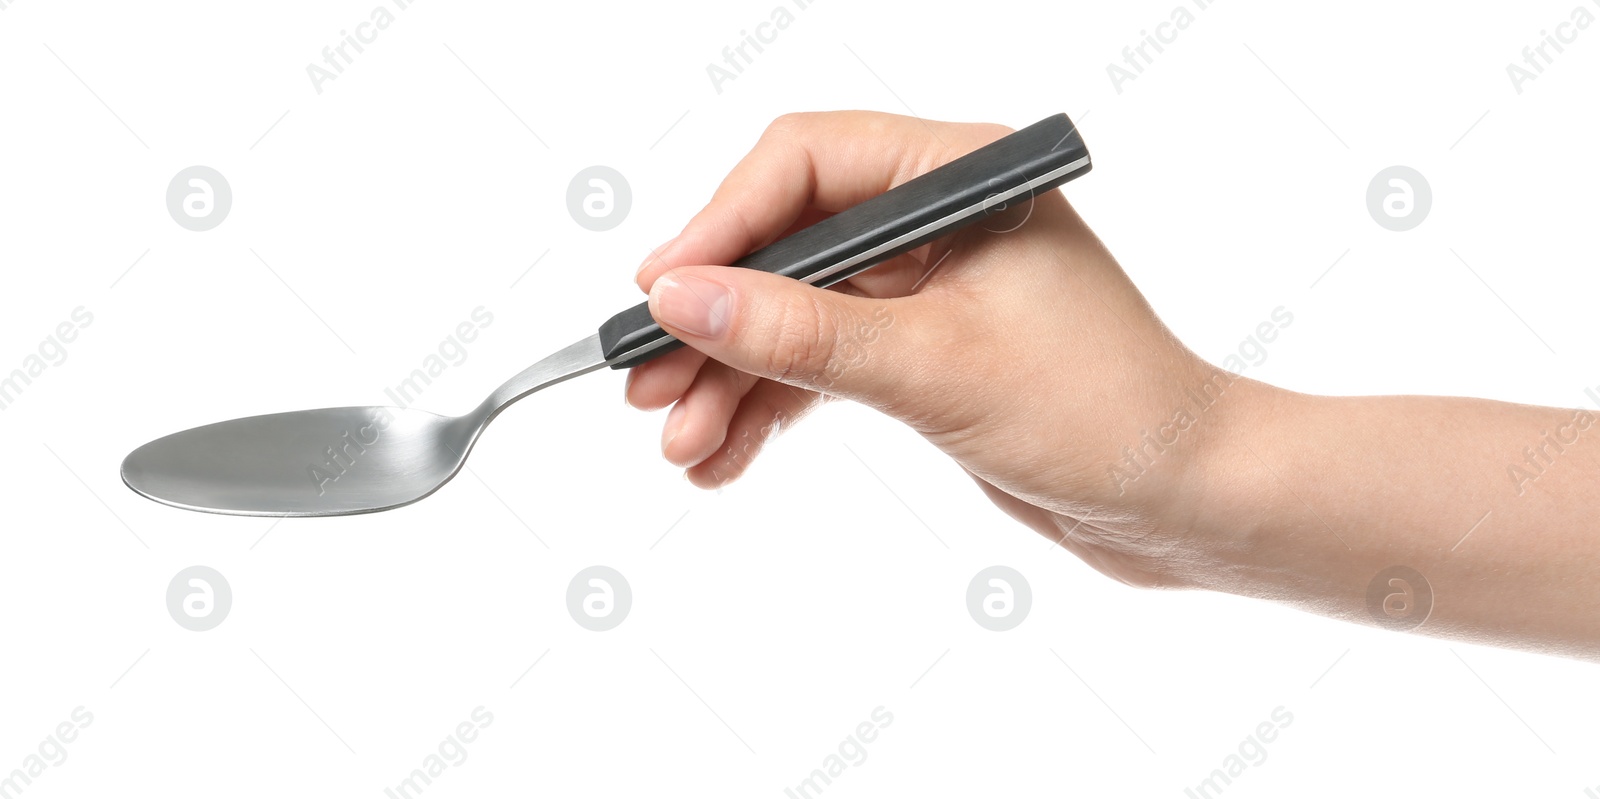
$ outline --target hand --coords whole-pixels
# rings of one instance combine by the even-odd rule
[[[832,395],[867,404],[913,427],[965,468],[1000,508],[1118,579],[1140,584],[1171,583],[1166,564],[1184,544],[1192,521],[1181,508],[1205,441],[1226,425],[1232,409],[1221,404],[1161,453],[1141,439],[1144,431],[1169,423],[1175,410],[1191,404],[1182,392],[1210,383],[1237,396],[1257,387],[1206,365],[1168,333],[1117,264],[1056,190],[825,290],[764,273],[720,266],[799,228],[872,197],[1011,132],[1001,126],[939,123],[874,113],[843,112],[786,116],[776,121],[681,234],[647,258],[637,277],[658,323],[690,346],[632,369],[626,396],[637,408],[658,409],[675,402],[663,431],[662,452],[698,486],[717,487],[740,476],[764,443]],[[1146,452],[1137,475],[1124,462],[1124,447]]]
[[[1600,581],[1592,577],[1600,540],[1600,454],[1595,413],[1470,399],[1427,397],[1316,397],[1278,389],[1212,367],[1177,342],[1061,194],[1053,191],[853,278],[832,291],[725,264],[785,234],[867,199],[1008,133],[998,126],[933,123],[869,112],[785,116],[774,123],[680,235],[649,258],[637,276],[658,322],[690,346],[632,370],[628,401],[649,410],[676,403],[666,422],[662,449],[698,486],[718,486],[740,475],[765,442],[830,396],[854,399],[907,423],[959,463],[998,506],[1108,575],[1134,585],[1207,588],[1280,601],[1347,620],[1600,660]],[[1408,600],[1395,606],[1384,597],[1403,589]]]

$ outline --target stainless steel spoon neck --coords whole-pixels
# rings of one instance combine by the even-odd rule
[[[570,345],[548,356],[509,379],[499,387],[466,418],[472,418],[478,427],[485,425],[507,407],[521,398],[550,386],[602,368],[607,364],[597,333]]]

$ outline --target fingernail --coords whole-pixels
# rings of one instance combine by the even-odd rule
[[[657,280],[650,304],[651,313],[659,322],[700,338],[716,339],[727,333],[731,296],[725,287],[717,283],[697,277],[677,275],[669,271]]]
[[[652,264],[659,261],[665,263],[665,256],[677,239],[673,239],[653,249],[645,258],[641,263],[636,271],[636,276]]]
[[[683,401],[679,401],[672,407],[664,424],[661,447],[664,457],[673,440],[681,433],[684,424],[685,408]]]

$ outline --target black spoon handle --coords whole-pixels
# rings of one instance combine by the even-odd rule
[[[946,234],[1050,190],[1091,170],[1090,154],[1076,128],[1065,114],[1053,115],[743,257],[732,265],[770,272],[824,287],[845,279]],[[653,320],[645,302],[615,315],[599,328],[599,337],[607,364],[614,369],[630,368],[683,345]]]

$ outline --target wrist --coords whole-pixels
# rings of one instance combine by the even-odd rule
[[[1283,481],[1287,473],[1300,474],[1291,447],[1276,445],[1302,435],[1308,396],[1217,370],[1202,384],[1216,387],[1203,394],[1196,392],[1197,402],[1208,403],[1196,421],[1195,448],[1185,460],[1181,479],[1175,483],[1165,524],[1180,545],[1169,562],[1168,580],[1178,586],[1240,593],[1273,565],[1263,562],[1280,542],[1267,540],[1276,528],[1272,520],[1295,509],[1278,507],[1294,497]]]

